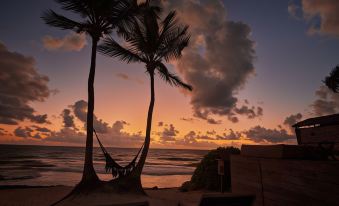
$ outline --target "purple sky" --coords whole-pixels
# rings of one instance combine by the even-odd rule
[[[338,97],[329,92],[323,85],[322,80],[338,62],[339,50],[339,2],[318,0],[272,1],[267,0],[251,1],[239,0],[209,1],[205,0],[191,1],[170,0],[164,3],[165,11],[177,9],[181,22],[191,25],[192,40],[190,46],[186,49],[182,59],[168,65],[176,72],[196,88],[192,93],[183,93],[179,89],[173,88],[158,79],[156,83],[156,105],[153,126],[153,147],[211,148],[220,145],[233,145],[238,146],[243,143],[295,143],[290,126],[293,122],[309,117],[334,113],[339,109]],[[83,123],[75,112],[78,101],[87,99],[86,88],[90,54],[90,42],[88,37],[49,27],[40,19],[43,10],[51,8],[71,17],[76,16],[59,10],[58,5],[51,0],[34,0],[28,1],[6,0],[2,2],[0,17],[0,73],[3,77],[10,73],[10,78],[0,78],[1,84],[6,85],[0,97],[0,105],[3,110],[0,115],[0,143],[45,144],[83,144]],[[115,59],[98,55],[96,83],[96,106],[95,111],[98,121],[97,126],[106,126],[107,131],[102,133],[111,146],[137,146],[143,138],[149,95],[148,79],[145,73],[143,65],[133,64],[128,65]],[[29,98],[23,96],[19,86],[12,86],[7,82],[19,82],[23,84],[28,76],[22,72],[24,68],[30,68],[29,73],[35,71],[38,79],[47,76],[48,82],[41,81],[39,88],[31,88],[28,84],[25,93],[43,89],[48,93]],[[11,118],[6,118],[9,104],[5,105],[5,98],[14,95],[23,104],[14,109]],[[65,127],[64,109],[68,109],[74,122],[74,127]],[[25,115],[16,113],[21,106],[28,106],[35,111]],[[46,122],[36,120],[47,114]],[[46,132],[42,132],[37,128],[47,128]],[[14,64],[23,60],[22,65]]]

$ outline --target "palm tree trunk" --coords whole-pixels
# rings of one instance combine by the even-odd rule
[[[149,72],[150,76],[151,98],[148,111],[147,122],[146,129],[145,144],[143,150],[136,168],[136,171],[138,175],[141,175],[145,162],[148,152],[150,144],[150,139],[152,123],[152,118],[155,100],[154,83],[154,70],[150,70]]]
[[[88,81],[88,100],[87,121],[87,133],[86,144],[85,159],[82,180],[83,183],[89,183],[98,181],[99,179],[94,169],[93,164],[93,127],[94,105],[94,81],[95,77],[96,57],[96,53],[98,40],[96,38],[92,38],[92,44],[91,63],[89,76]]]

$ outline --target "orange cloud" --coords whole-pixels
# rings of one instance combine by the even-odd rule
[[[79,51],[83,49],[87,44],[87,42],[85,34],[70,33],[62,38],[56,38],[48,35],[48,36],[43,37],[42,41],[43,43],[44,48],[51,51],[57,50],[68,51]]]
[[[308,34],[312,35],[317,34],[323,34],[328,35],[335,36],[339,37],[339,1],[333,0],[301,0],[301,6],[299,6],[294,3],[289,3],[288,10],[291,15],[297,19],[303,19],[310,23],[310,26],[308,30]]]

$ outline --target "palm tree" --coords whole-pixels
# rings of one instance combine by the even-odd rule
[[[118,57],[119,59],[128,63],[135,62],[144,63],[147,72],[150,78],[151,97],[148,111],[145,140],[143,149],[135,169],[123,184],[128,184],[142,191],[142,188],[140,178],[145,162],[149,148],[152,123],[152,117],[155,100],[154,81],[155,73],[158,73],[162,79],[172,86],[178,86],[191,91],[192,87],[184,82],[175,74],[169,71],[163,61],[167,62],[172,59],[178,59],[181,55],[182,50],[188,46],[190,37],[188,33],[188,26],[182,26],[178,24],[175,11],[170,12],[161,22],[158,13],[151,9],[145,9],[142,14],[135,19],[132,26],[128,29],[120,31],[126,42],[126,46],[121,46],[113,39],[109,37],[104,39],[104,43],[99,46],[98,50],[105,55],[112,57]]]
[[[110,34],[115,27],[128,27],[128,22],[133,18],[132,14],[136,9],[135,7],[137,0],[123,0],[125,1],[117,0],[54,0],[59,4],[63,10],[70,11],[80,16],[80,21],[70,19],[51,10],[45,11],[41,17],[48,25],[59,28],[63,30],[71,30],[80,33],[88,34],[92,40],[91,60],[90,69],[88,80],[88,100],[87,123],[87,130],[86,147],[84,167],[82,179],[80,183],[83,184],[92,184],[100,181],[93,167],[93,123],[94,101],[94,84],[96,61],[96,57],[97,45],[100,39],[105,35]]]
[[[337,93],[339,93],[339,65],[338,65],[330,72],[329,76],[326,77],[324,81],[325,85],[334,92]]]

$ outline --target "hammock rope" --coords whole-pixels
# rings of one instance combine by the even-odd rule
[[[111,156],[101,142],[95,130],[94,131],[95,135],[102,151],[105,157],[106,163],[105,168],[106,172],[110,172],[111,171],[113,178],[116,178],[128,175],[129,173],[133,171],[133,170],[136,166],[136,161],[144,145],[145,144],[143,144],[134,158],[128,165],[124,166],[119,165]]]

